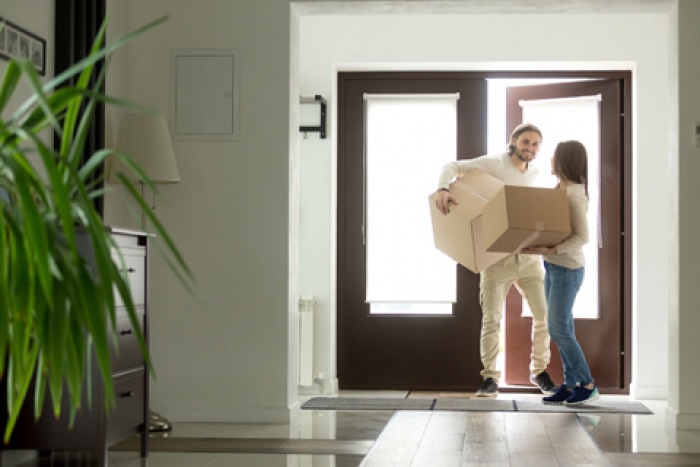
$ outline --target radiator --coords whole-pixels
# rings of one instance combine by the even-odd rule
[[[314,313],[316,301],[313,296],[301,296],[299,300],[299,386],[310,386],[314,384],[313,373],[313,354],[314,332]]]

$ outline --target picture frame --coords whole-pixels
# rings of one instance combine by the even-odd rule
[[[32,62],[41,76],[45,76],[46,70],[46,40],[15,24],[0,16],[0,58],[9,60],[14,58],[28,60]]]

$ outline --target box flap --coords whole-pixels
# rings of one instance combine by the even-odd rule
[[[451,209],[450,215],[443,215],[437,208],[434,201],[435,193],[429,197],[430,209],[435,247],[459,263],[471,270],[474,271],[476,267],[476,262],[474,253],[471,226],[471,219]]]
[[[435,193],[430,195],[429,199],[435,246],[454,260],[473,272],[479,272],[503,257],[507,254],[486,252],[481,240],[476,245],[473,231],[472,220],[478,217],[490,198],[500,191],[504,184],[494,177],[480,170],[473,170],[453,182],[450,186],[450,193],[457,199],[458,203],[450,205],[450,211],[449,215],[443,215],[435,205]],[[481,239],[481,231],[480,226],[476,234]]]
[[[508,253],[498,252],[492,252],[487,250],[487,246],[484,240],[483,229],[483,220],[482,216],[478,216],[472,220],[472,234],[474,246],[475,258],[475,272],[480,272],[509,255]]]

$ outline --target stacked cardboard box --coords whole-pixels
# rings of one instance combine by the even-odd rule
[[[444,216],[435,206],[435,193],[429,196],[431,215],[435,245],[440,250],[471,271],[477,273],[523,247],[537,245],[552,246],[559,243],[571,234],[570,216],[567,196],[565,190],[514,186],[506,185],[494,177],[480,170],[473,170],[453,182],[450,186],[450,193],[458,200],[458,204],[450,206],[450,213]]]

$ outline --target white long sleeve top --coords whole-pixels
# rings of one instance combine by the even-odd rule
[[[509,185],[526,186],[533,186],[538,173],[536,169],[530,164],[524,173],[519,170],[512,161],[511,156],[507,153],[503,153],[496,155],[487,155],[472,159],[454,161],[444,165],[439,178],[439,184],[438,188],[449,188],[449,185],[453,180],[462,176],[471,170],[480,169]]]
[[[585,258],[582,247],[589,241],[589,233],[587,217],[588,199],[586,195],[584,186],[581,184],[571,184],[566,189],[569,202],[572,230],[572,234],[557,246],[557,254],[548,255],[544,255],[544,260],[550,263],[571,269],[576,269],[585,266]]]

